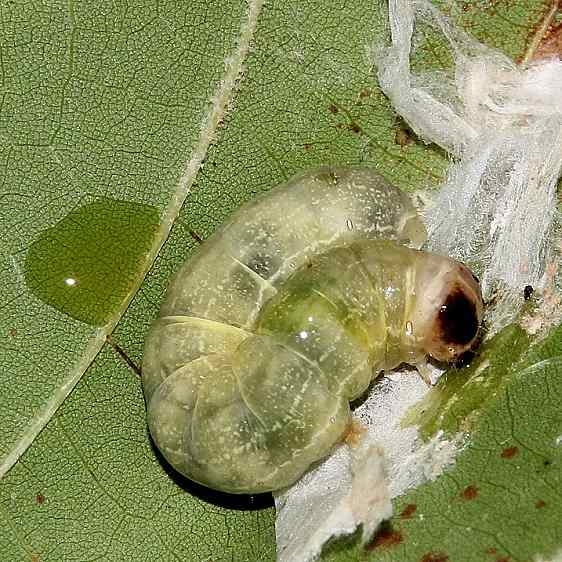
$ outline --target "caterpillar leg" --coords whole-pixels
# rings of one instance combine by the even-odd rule
[[[421,378],[426,384],[429,387],[433,386],[432,377],[433,371],[427,362],[418,362],[415,366],[418,373]]]

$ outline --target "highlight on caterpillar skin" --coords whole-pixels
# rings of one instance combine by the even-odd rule
[[[182,267],[170,285],[160,313],[147,338],[143,361],[143,382],[150,433],[157,447],[174,468],[189,478],[214,489],[232,493],[256,493],[284,488],[297,480],[312,463],[324,457],[343,436],[351,420],[349,402],[361,395],[381,370],[391,369],[403,362],[423,366],[429,356],[441,361],[452,361],[471,348],[477,337],[484,309],[478,280],[465,266],[449,258],[417,250],[425,241],[425,230],[408,197],[371,169],[358,167],[323,167],[304,172],[240,208]]]

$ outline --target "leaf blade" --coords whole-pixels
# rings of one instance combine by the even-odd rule
[[[150,250],[138,258],[143,262],[135,273],[137,278],[102,328],[95,330],[76,322],[68,322],[66,317],[37,302],[22,280],[21,268],[11,248],[22,243],[16,237],[9,239],[5,256],[14,270],[5,267],[1,269],[3,282],[13,289],[4,298],[4,319],[11,325],[5,331],[29,333],[38,325],[37,316],[46,315],[49,327],[57,327],[56,340],[69,341],[69,333],[81,335],[73,341],[75,359],[70,361],[72,365],[69,369],[60,368],[58,357],[49,353],[49,346],[56,348],[56,341],[50,340],[41,345],[44,356],[56,375],[55,380],[35,382],[33,366],[17,358],[26,342],[16,341],[16,346],[1,348],[3,364],[10,365],[9,377],[2,380],[2,393],[9,398],[1,405],[4,422],[0,427],[0,477],[6,473],[30,444],[72,390],[119,321],[164,243],[195,178],[201,164],[232,99],[255,27],[262,2],[253,0],[244,14],[241,3],[233,2],[230,10],[224,11],[231,24],[232,37],[225,36],[233,42],[233,49],[213,94],[213,103],[209,106],[197,137],[192,138],[193,148],[178,180],[168,185],[175,185],[175,189],[163,198],[161,194],[139,189],[136,195],[151,198],[162,209],[159,226],[153,237]],[[225,41],[216,43],[217,49],[209,58],[215,65],[209,65],[210,72],[196,101],[214,86],[217,73],[213,66],[223,67],[226,48],[231,46]],[[20,210],[14,209],[0,217],[0,226],[9,232],[13,222],[12,216],[27,215],[31,210],[25,207]],[[72,12],[69,53],[73,66],[75,61],[73,44],[76,39],[76,14]],[[33,315],[25,322],[12,322],[18,315],[18,310],[25,307],[34,307]],[[25,235],[25,241],[31,240],[42,230],[34,224]],[[201,108],[198,104],[190,114],[191,126],[197,122]],[[64,220],[64,216],[56,222],[50,216],[41,224],[43,230]],[[54,146],[54,139],[62,130],[58,125],[51,135],[50,147]],[[111,191],[127,195],[127,186],[118,186]],[[68,84],[65,80],[62,85],[61,104]],[[86,193],[82,197],[97,199],[98,193]],[[102,122],[97,124],[102,129],[111,124]],[[76,112],[84,111],[76,100]],[[177,174],[180,168],[176,165],[170,171]],[[201,6],[201,16],[206,16],[206,8]],[[22,180],[15,175],[10,181]],[[25,384],[17,384],[23,376]],[[163,58],[167,59],[167,53],[162,50]],[[48,398],[38,398],[39,392]],[[171,179],[168,171],[166,179]],[[30,398],[35,398],[30,406]]]

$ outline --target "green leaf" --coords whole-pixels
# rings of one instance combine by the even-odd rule
[[[94,4],[55,3],[41,10],[31,10],[22,2],[8,3],[3,9],[1,149],[3,180],[0,228],[4,234],[0,272],[3,290],[1,323],[3,339],[0,360],[8,373],[1,378],[0,476],[7,471],[56,411],[85,371],[123,313],[164,240],[210,140],[202,121],[211,129],[221,105],[209,106],[209,101],[231,77],[224,58],[236,52],[242,22],[247,23],[245,3],[233,1],[211,11],[203,4],[185,10],[172,3],[166,6],[155,3],[129,9],[124,5],[102,2]]]
[[[422,437],[427,438],[443,431],[450,434],[469,431],[487,403],[495,399],[516,374],[513,366],[530,345],[530,338],[522,328],[517,325],[511,325],[506,328],[482,345],[478,352],[478,356],[471,364],[459,369],[449,369],[430,392],[407,412],[402,422],[404,426],[412,425],[418,427]]]
[[[444,177],[447,163],[444,154],[413,139],[377,88],[369,56],[371,46],[384,35],[386,14],[376,2],[317,0],[262,3],[258,0],[185,3],[56,2],[33,7],[17,0],[2,5],[0,149],[2,172],[0,227],[2,231],[0,345],[0,475],[12,468],[0,484],[0,550],[5,560],[269,560],[274,558],[273,510],[244,511],[169,475],[149,445],[139,378],[122,358],[122,351],[138,365],[142,356],[142,342],[171,275],[196,247],[198,238],[205,238],[240,204],[306,167],[321,164],[363,163],[376,167],[398,185],[411,190],[433,186]],[[479,38],[519,58],[549,2],[543,0],[508,3],[446,3],[452,15]],[[427,65],[440,56],[428,39]],[[522,464],[522,475],[535,466]]]
[[[138,377],[130,371],[106,345],[92,367],[52,422],[2,483],[0,511],[0,550],[5,560],[37,560],[78,561],[98,559],[107,560],[262,560],[274,558],[273,510],[261,512],[222,509],[199,499],[201,489],[181,479],[172,480],[159,464],[147,436],[143,399]],[[252,504],[240,500],[241,507]],[[220,495],[209,499],[220,502]]]
[[[396,502],[396,517],[380,531],[365,552],[351,547],[343,551],[336,549],[325,559],[341,562],[365,557],[371,560],[382,560],[440,562],[459,560],[468,562],[485,560],[522,562],[537,558],[549,559],[561,549],[560,524],[560,492],[562,488],[562,414],[560,407],[562,396],[562,327],[558,327],[546,341],[534,348],[520,360],[517,352],[511,361],[506,346],[507,340],[515,347],[522,346],[520,329],[509,329],[497,340],[496,351],[503,354],[504,366],[503,375],[509,380],[488,401],[478,407],[478,420],[472,429],[467,445],[457,458],[455,465],[438,479],[407,493]],[[482,372],[484,380],[490,370],[493,377],[499,365],[492,365]],[[473,404],[471,393],[474,389],[468,388],[468,403]],[[466,419],[461,412],[457,420],[460,424]],[[457,403],[463,404],[463,398],[459,397]]]

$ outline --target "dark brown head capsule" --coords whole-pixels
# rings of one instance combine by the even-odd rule
[[[479,329],[482,321],[484,306],[478,278],[465,266],[459,262],[439,256],[425,254],[426,258],[418,263],[416,279],[416,295],[424,295],[417,307],[416,314],[425,329],[420,346],[427,354],[440,361],[454,361],[465,352],[471,349],[478,340]]]

